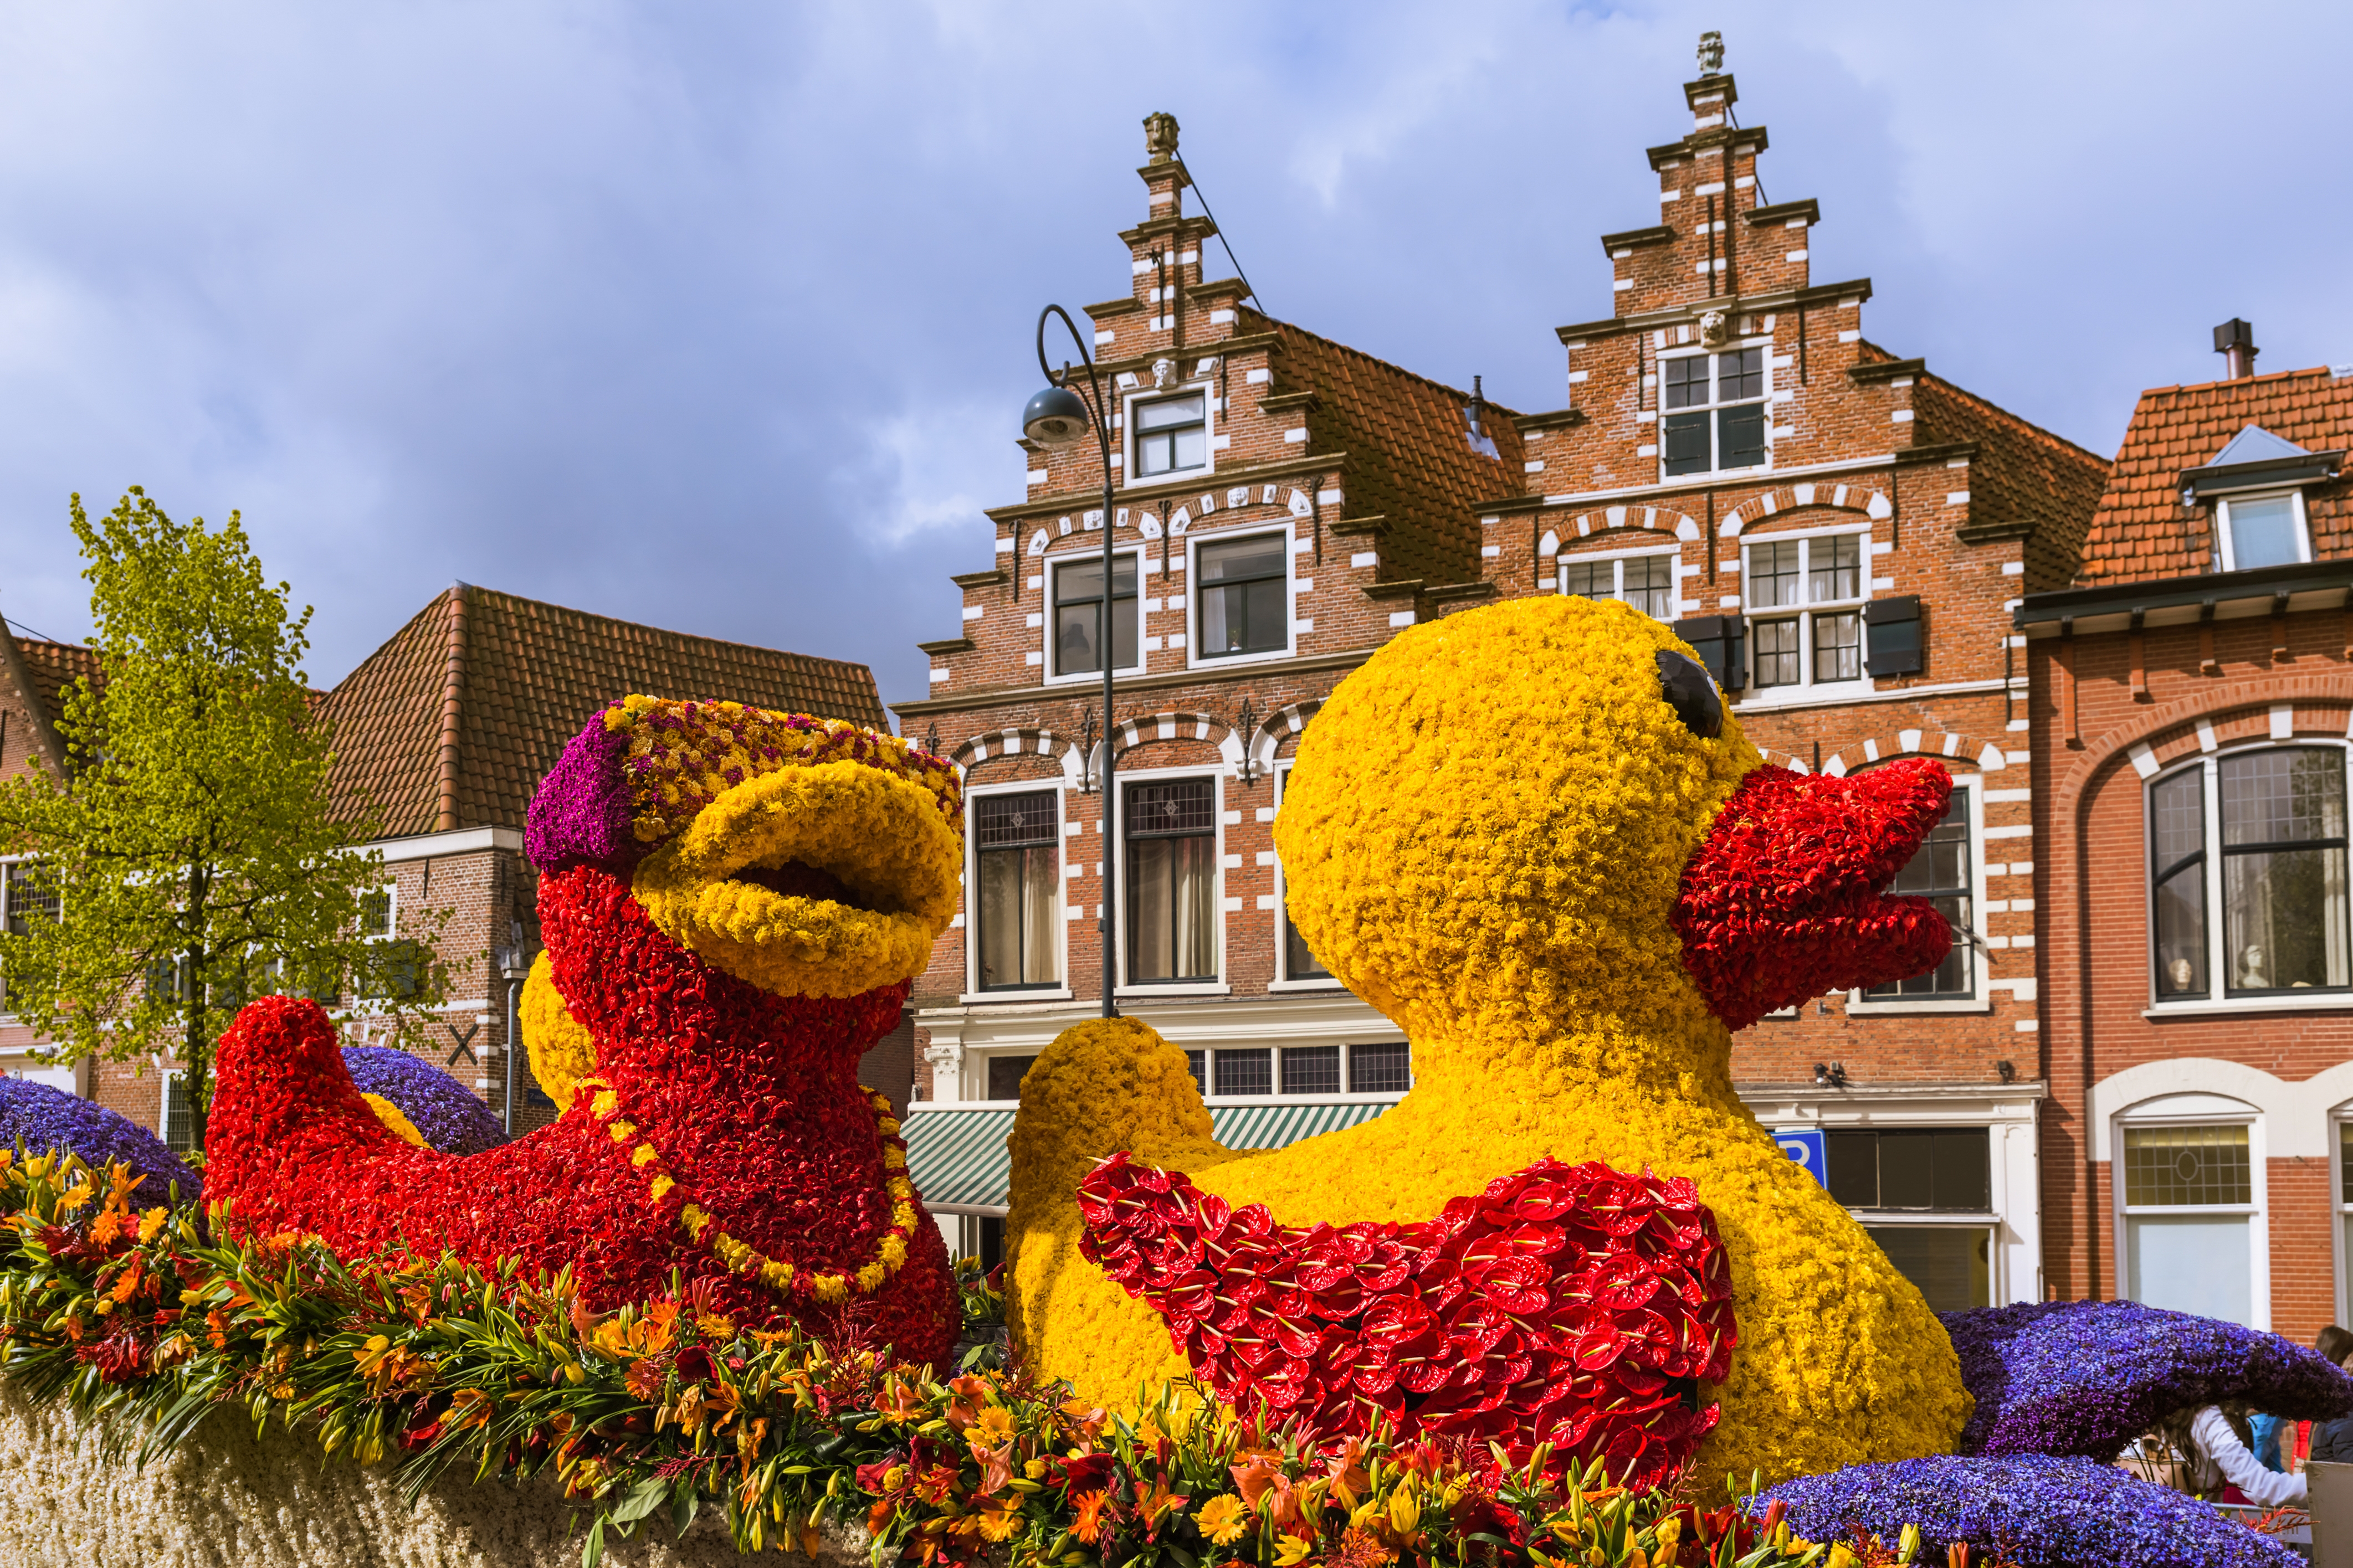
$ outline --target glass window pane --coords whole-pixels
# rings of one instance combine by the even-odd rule
[[[1866,1226],[1865,1229],[1900,1272],[1919,1289],[1933,1311],[1954,1311],[1991,1305],[1989,1230],[1973,1227]]]
[[[1862,595],[1861,570],[1862,535],[1842,535],[1811,540],[1809,550],[1809,602],[1820,603],[1857,598]]]
[[[1662,422],[1665,473],[1670,476],[1709,471],[1711,467],[1709,416],[1704,411],[1667,416]]]
[[[2200,853],[2204,843],[2203,790],[2204,775],[2202,767],[2191,767],[2159,783],[2151,791],[2152,825],[2155,846],[2155,869],[2163,876],[2187,858]]]
[[[1905,1130],[1879,1132],[1879,1207],[1885,1209],[1926,1209],[1934,1206],[1934,1133],[1925,1131]]]
[[[2126,1128],[2124,1140],[2126,1201],[2128,1207],[2241,1205],[2253,1203],[2248,1131],[2245,1125]]]
[[[2228,988],[2234,993],[2348,985],[2346,850],[2337,848],[2226,853],[2222,868]]]
[[[1800,604],[1801,542],[1789,541],[1748,546],[1746,603],[1751,609],[1793,605]]]
[[[1021,1079],[1038,1058],[1034,1054],[1017,1057],[995,1056],[988,1058],[987,1098],[993,1100],[1018,1100]]]
[[[1267,1048],[1219,1050],[1214,1053],[1216,1093],[1220,1096],[1264,1096],[1272,1093],[1271,1051]]]
[[[1731,469],[1759,467],[1767,460],[1766,405],[1758,402],[1724,409],[1718,412],[1719,468]]]
[[[1198,394],[1139,404],[1135,411],[1136,428],[1140,430],[1159,430],[1187,424],[1199,424],[1203,418],[1203,404],[1201,395]]]
[[[1616,592],[1616,563],[1612,561],[1570,561],[1560,563],[1563,581],[1563,592],[1568,595],[1600,599],[1614,598]]]
[[[1128,855],[1130,920],[1128,979],[1132,984],[1168,980],[1176,977],[1173,939],[1174,875],[1172,847],[1182,840],[1153,837],[1131,843]]]
[[[1296,981],[1331,978],[1330,972],[1314,953],[1289,917],[1286,908],[1284,921],[1285,944],[1285,979]]]
[[[1700,406],[1709,402],[1707,388],[1708,357],[1703,353],[1659,361],[1664,392],[1664,407],[1671,409]]]
[[[1214,838],[1206,836],[1173,841],[1176,850],[1172,944],[1177,979],[1214,979],[1216,975]]]
[[[2230,846],[2344,838],[2346,834],[2344,801],[2344,754],[2336,749],[2281,748],[2243,753],[2224,759],[2220,767],[2224,845]]]
[[[2242,570],[2296,563],[2301,558],[2292,498],[2285,496],[2229,500],[2227,510],[2234,568]]]
[[[1938,1129],[1934,1134],[1934,1206],[1942,1210],[1982,1211],[1990,1209],[1990,1140],[1988,1129]]]
[[[2162,996],[2203,996],[2209,994],[2205,920],[2206,885],[2202,859],[2177,872],[2156,888],[2155,904],[2158,994]]]
[[[2245,1323],[2252,1318],[2250,1219],[2244,1215],[2131,1215],[2126,1219],[2127,1295],[2145,1305]]]
[[[1974,994],[1974,952],[1968,938],[1972,929],[1972,882],[1967,790],[1955,789],[1945,816],[1891,884],[1891,893],[1930,898],[1953,928],[1954,943],[1936,967],[1918,976],[1871,989],[1866,994],[1873,999],[1900,999]]]
[[[1754,684],[1759,688],[1796,685],[1801,680],[1799,626],[1796,619],[1757,622],[1754,625],[1752,637],[1754,651]]]
[[[1832,1131],[1826,1133],[1828,1189],[1833,1200],[1849,1208],[1874,1209],[1880,1207],[1878,1175],[1878,1136],[1873,1132]]]
[[[1198,552],[1198,579],[1203,584],[1237,582],[1269,577],[1280,579],[1284,575],[1285,535],[1275,534],[1202,547]]]
[[[1862,673],[1860,612],[1817,614],[1812,620],[1814,635],[1814,680],[1820,682],[1858,679]]]
[[[1020,923],[1022,851],[982,852],[977,858],[977,887],[974,900],[977,917],[976,951],[980,984],[984,989],[1018,984],[1021,972]]]
[[[1214,785],[1207,778],[1133,783],[1124,788],[1127,814],[1127,828],[1130,835],[1215,833]]]
[[[1764,353],[1762,349],[1746,349],[1717,355],[1717,401],[1726,403],[1762,397],[1765,393]]]
[[[1669,621],[1674,619],[1673,596],[1673,556],[1651,555],[1623,560],[1623,599],[1630,605],[1655,620]]]
[[[1339,1046],[1287,1048],[1282,1051],[1282,1082],[1283,1094],[1326,1095],[1341,1092],[1341,1068]]]
[[[1174,471],[1203,468],[1207,461],[1207,435],[1205,427],[1198,426],[1173,432],[1173,448],[1170,466]]]
[[[1056,792],[1041,791],[1012,795],[982,795],[974,797],[975,843],[980,847],[997,847],[1032,843],[1054,843],[1058,841]]]
[[[1404,1093],[1410,1088],[1409,1045],[1404,1041],[1353,1045],[1349,1047],[1349,1091],[1359,1094]]]
[[[1206,1094],[1205,1066],[1206,1052],[1198,1049],[1187,1051],[1188,1068],[1197,1090]]]

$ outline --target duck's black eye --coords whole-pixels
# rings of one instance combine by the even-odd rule
[[[1705,670],[1688,657],[1672,649],[1662,649],[1655,654],[1662,697],[1692,731],[1700,738],[1713,740],[1722,734],[1723,709],[1719,695]]]

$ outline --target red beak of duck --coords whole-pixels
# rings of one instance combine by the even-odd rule
[[[1686,864],[1673,915],[1687,967],[1716,1016],[1736,1031],[1771,1012],[1831,991],[1882,984],[1920,974],[1943,961],[1953,939],[1947,920],[1926,899],[1890,897],[1883,891],[1945,815],[1953,786],[1942,764],[1926,759],[1893,763],[1851,778],[1802,774],[1767,764],[1749,773],[1724,805],[1705,840]]]

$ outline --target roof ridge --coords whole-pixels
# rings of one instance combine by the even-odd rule
[[[2200,393],[2220,389],[2247,386],[2265,382],[2283,381],[2301,376],[2321,376],[2341,380],[2330,366],[2324,364],[2242,377],[2225,377],[2203,383],[2166,384],[2144,389],[2140,397],[2145,398],[2170,394]]]
[[[818,663],[864,669],[869,668],[854,660],[839,659],[827,656],[800,653],[733,639],[722,638],[653,625],[476,584],[461,584],[469,595],[486,595],[513,605],[523,605],[558,612],[663,637],[682,638],[720,647],[741,648],[759,655],[807,659]]]
[[[1364,351],[1293,323],[1252,311],[1279,332],[1293,332],[1322,345],[1356,357],[1396,374],[1444,393],[1451,398],[1470,400],[1472,394]],[[1484,399],[1482,393],[1481,398],[1487,408],[1514,420],[1521,416],[1518,411],[1493,400]]]

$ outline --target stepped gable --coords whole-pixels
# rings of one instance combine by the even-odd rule
[[[2209,464],[2250,424],[2316,454],[2353,446],[2353,380],[2317,367],[2249,377],[2150,389],[2141,395],[2091,527],[2077,582],[2084,585],[2193,575],[2209,570],[2213,545],[2204,516],[2181,507],[2181,471]],[[2306,488],[2306,510],[2316,559],[2353,555],[2353,509],[2344,479]]]
[[[396,837],[487,826],[522,829],[529,798],[566,742],[596,710],[621,694],[722,699],[888,729],[871,671],[863,666],[663,630],[460,584],[439,595],[324,698],[318,709],[338,729],[332,787],[338,812],[354,819],[373,809],[383,835]]]
[[[1346,518],[1385,518],[1378,582],[1420,580],[1435,586],[1479,580],[1481,532],[1475,509],[1517,483],[1525,455],[1514,411],[1486,402],[1481,425],[1498,450],[1492,458],[1472,447],[1464,414],[1473,396],[1293,325],[1245,311],[1251,330],[1274,332],[1282,342],[1285,385],[1316,394],[1316,405],[1307,416],[1315,448],[1346,454]]]

